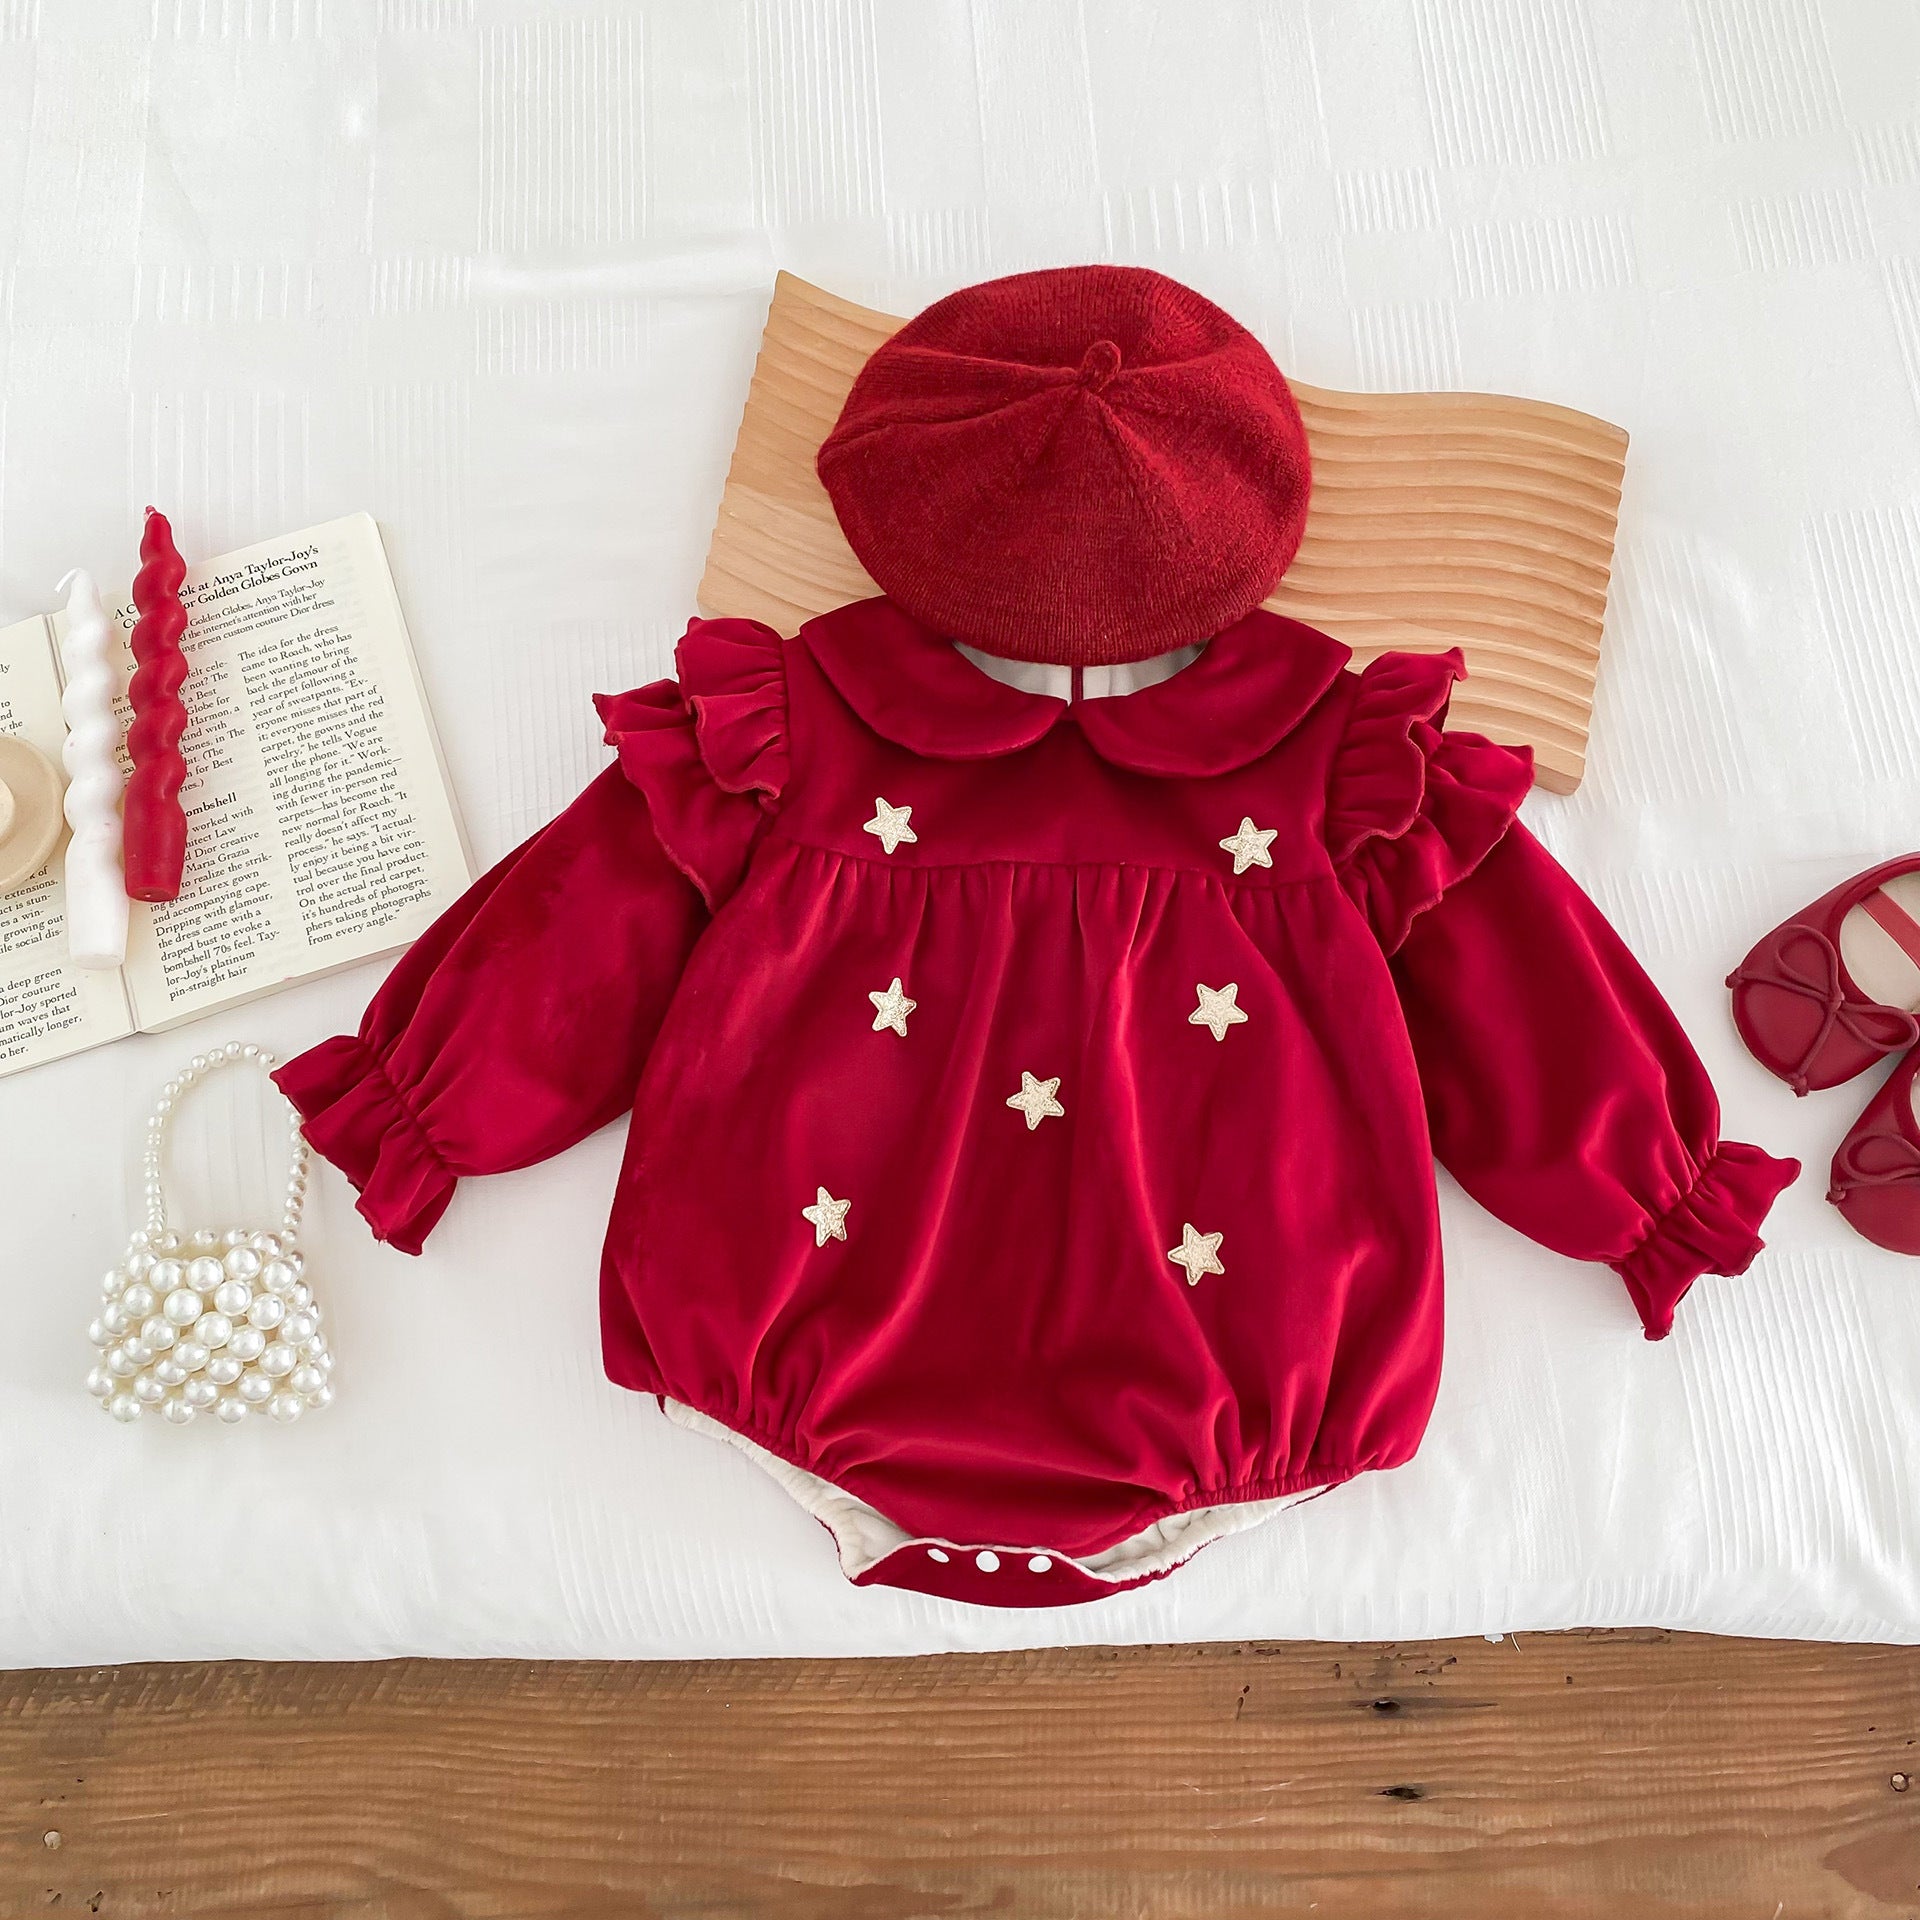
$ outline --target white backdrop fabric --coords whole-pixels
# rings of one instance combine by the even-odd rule
[[[745,1460],[605,1382],[596,1348],[595,1269],[622,1129],[535,1170],[467,1185],[418,1262],[374,1245],[331,1169],[317,1175],[309,1254],[341,1352],[336,1407],[291,1429],[116,1427],[80,1390],[97,1281],[134,1221],[137,1126],[158,1083],[195,1048],[236,1037],[290,1052],[354,1023],[381,972],[367,967],[174,1035],[129,1041],[0,1083],[0,1664],[201,1656],[831,1654],[1268,1636],[1399,1637],[1636,1622],[1754,1634],[1920,1639],[1920,1268],[1865,1245],[1823,1203],[1826,1161],[1867,1087],[1796,1101],[1737,1046],[1720,980],[1756,935],[1845,874],[1920,837],[1920,12],[1896,0],[1220,0],[1201,9],[1142,0],[687,0],[535,6],[512,0],[0,0],[0,614],[42,610],[68,565],[126,579],[141,505],[162,504],[192,555],[367,508],[383,523],[477,857],[487,864],[555,813],[605,760],[587,695],[665,674],[692,601],[775,267],[901,312],[990,274],[1099,257],[1156,265],[1227,303],[1313,384],[1522,391],[1603,414],[1633,434],[1589,778],[1574,798],[1534,797],[1526,816],[1610,912],[1687,1021],[1722,1088],[1729,1132],[1808,1160],[1749,1276],[1700,1284],[1666,1345],[1644,1344],[1620,1284],[1523,1242],[1447,1190],[1448,1359],[1420,1457],[1212,1548],[1168,1582],[1076,1611],[1004,1614],[845,1586],[826,1536]],[[274,1189],[248,1100],[215,1093],[182,1144],[208,1204]]]

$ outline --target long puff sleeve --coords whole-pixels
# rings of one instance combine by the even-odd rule
[[[680,679],[597,702],[619,757],[566,811],[488,872],[407,951],[368,1007],[356,1035],[329,1039],[281,1067],[274,1078],[302,1115],[308,1141],[347,1174],[374,1235],[414,1254],[446,1208],[459,1177],[521,1167],[558,1153],[625,1110],[694,943],[738,881],[784,775],[783,694],[777,635],[745,622],[698,622],[680,646]]]
[[[1718,1103],[1704,1067],[1664,999],[1594,904],[1511,814],[1526,786],[1527,757],[1475,736],[1438,731],[1457,660],[1414,662],[1387,658],[1370,670],[1349,729],[1346,839],[1334,841],[1337,865],[1389,951],[1421,1078],[1437,1158],[1483,1206],[1545,1247],[1612,1266],[1625,1282],[1649,1339],[1668,1334],[1677,1304],[1700,1275],[1741,1273],[1761,1248],[1757,1228],[1799,1164],[1720,1137]],[[1352,832],[1371,813],[1374,831]]]

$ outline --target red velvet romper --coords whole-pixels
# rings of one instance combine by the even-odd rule
[[[1720,1138],[1713,1089],[1664,1001],[1589,901],[1513,817],[1530,780],[1527,755],[1440,727],[1458,657],[1387,656],[1356,672],[1343,645],[1294,621],[1255,611],[1160,683],[1112,698],[1068,701],[1006,685],[881,598],[816,619],[791,642],[745,620],[696,621],[678,649],[679,678],[599,702],[619,764],[483,879],[400,962],[361,1023],[279,1071],[316,1147],[347,1171],[376,1235],[416,1252],[462,1176],[530,1164],[632,1110],[601,1276],[608,1375],[759,1458],[832,1532],[849,1577],[1000,1605],[1074,1603],[1166,1573],[1199,1546],[1305,1493],[1412,1456],[1436,1395],[1442,1328],[1434,1153],[1484,1205],[1551,1249],[1613,1265],[1655,1339],[1697,1275],[1743,1270],[1790,1163]]]

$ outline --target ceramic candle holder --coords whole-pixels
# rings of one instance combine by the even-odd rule
[[[0,735],[0,894],[8,891],[39,874],[56,846],[62,822],[59,772],[51,760],[22,737]]]

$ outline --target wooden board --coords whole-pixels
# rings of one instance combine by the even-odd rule
[[[1920,1911],[1920,1651],[1615,1633],[1399,1646],[1282,1645],[1063,1651],[917,1661],[155,1667],[0,1675],[0,1913],[242,1920],[628,1919],[891,1920],[987,1913],[1013,1920],[1227,1920],[1309,1912],[1327,1920],[1888,1920]]]
[[[1584,764],[1627,440],[1622,429],[1570,409],[1532,400],[1480,394],[1348,394],[1293,383],[1311,444],[1316,479],[1305,540],[1269,606],[1332,632],[1365,659],[1383,650],[1464,647],[1472,676],[1455,699],[1453,723],[1535,749],[1539,784],[1564,793],[1578,784]],[[841,535],[813,461],[865,357],[903,322],[779,275],[698,598],[707,613],[757,618],[788,634],[813,615],[876,591]]]

